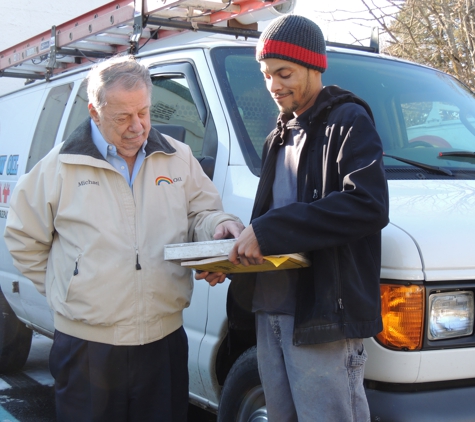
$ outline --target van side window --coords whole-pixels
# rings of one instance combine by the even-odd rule
[[[151,112],[151,125],[161,132],[189,145],[194,155],[209,178],[213,179],[218,146],[218,135],[214,121],[192,62],[178,62],[158,66],[150,69],[153,82]]]
[[[67,103],[72,90],[73,84],[67,84],[52,88],[47,97],[40,115],[37,126],[35,131],[30,150],[27,163],[26,172],[29,172],[37,162],[41,159],[51,150],[54,145],[60,123]]]
[[[89,117],[88,104],[86,85],[83,83],[79,89],[73,104],[68,120],[65,131],[63,135],[63,141],[67,139],[72,132],[86,119]]]
[[[217,78],[224,96],[237,137],[247,165],[254,175],[259,176],[260,172],[262,151],[267,135],[275,128],[279,111],[267,89],[259,65],[255,59],[255,49],[247,47],[235,48],[220,47],[212,49],[211,55],[217,74]]]
[[[178,139],[189,145],[195,156],[202,156],[205,127],[200,117],[189,88],[188,82],[183,74],[169,77],[157,77],[153,78],[153,84],[151,114],[151,120],[152,126],[157,125],[165,125],[180,126],[184,128],[184,139]],[[175,138],[179,138],[174,132],[168,132],[165,126],[157,126],[158,130]]]
[[[162,76],[153,78],[152,102],[151,111],[151,125],[157,125],[158,130],[177,139],[187,143],[191,148],[195,156],[202,156],[205,127],[201,119],[194,101],[190,92],[190,88],[185,75],[177,75],[175,76]],[[64,141],[88,116],[89,118],[87,92],[84,83],[79,90],[74,102],[72,108],[63,137]],[[165,126],[170,126],[169,131]]]

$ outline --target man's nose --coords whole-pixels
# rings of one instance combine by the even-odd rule
[[[271,93],[273,93],[277,92],[282,89],[282,86],[280,82],[275,78],[271,78],[268,82],[268,88]]]
[[[131,119],[129,130],[133,132],[138,132],[142,131],[142,125],[141,120],[138,115],[133,115]]]

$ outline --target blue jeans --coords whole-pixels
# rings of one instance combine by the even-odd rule
[[[294,316],[278,314],[274,315],[263,312],[256,312],[257,336],[257,351],[259,371],[264,390],[269,422],[336,422],[370,422],[369,410],[363,384],[364,368],[367,355],[361,339],[347,339],[323,344],[296,346],[292,344]]]

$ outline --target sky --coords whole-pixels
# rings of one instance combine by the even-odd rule
[[[294,9],[294,13],[303,15],[315,21],[320,27],[326,39],[330,41],[345,43],[356,43],[356,40],[362,40],[363,45],[369,45],[369,39],[372,27],[379,25],[367,11],[361,0],[296,0],[296,4]],[[387,5],[387,0],[365,0],[370,7]],[[389,8],[384,11],[391,12]]]

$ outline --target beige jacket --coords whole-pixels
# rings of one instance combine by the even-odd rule
[[[163,259],[165,244],[210,240],[217,225],[226,220],[239,220],[234,216],[224,213],[219,195],[213,184],[206,176],[186,145],[151,130],[146,148],[146,158],[134,182],[132,191],[125,179],[102,157],[92,141],[89,120],[78,128],[65,143],[56,147],[27,174],[21,177],[12,195],[5,233],[5,240],[17,267],[46,297],[55,314],[55,328],[64,333],[87,340],[118,345],[140,345],[160,339],[182,326],[182,310],[190,304],[193,282],[190,271]]]

